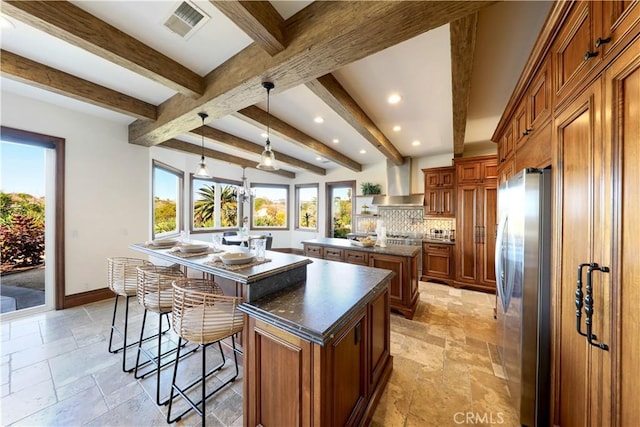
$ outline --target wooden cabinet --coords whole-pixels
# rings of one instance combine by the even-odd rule
[[[555,372],[553,408],[554,424],[564,426],[609,425],[622,426],[635,425],[640,415],[639,373],[640,321],[637,306],[640,296],[638,281],[640,274],[640,244],[637,238],[640,232],[640,151],[640,39],[636,38],[634,43],[612,62],[600,78],[596,80],[572,102],[558,112],[554,121],[554,131],[557,160],[555,172],[558,200],[554,237],[557,265],[552,282],[552,294],[555,301],[555,329],[556,345],[553,357]],[[599,267],[607,267],[607,271],[594,270],[590,282],[583,271],[583,283],[589,281],[591,295],[582,299],[592,301],[592,340],[607,347],[591,345],[576,329],[576,284],[578,264],[597,263]],[[587,310],[582,309],[581,331],[585,334]]]
[[[333,334],[331,340],[324,345],[310,342],[282,329],[248,315],[243,332],[246,344],[244,367],[244,426],[364,426],[371,417],[392,369],[393,359],[390,353],[390,336],[389,291],[385,289],[373,298],[365,307],[350,315],[345,324]]]
[[[424,212],[425,216],[455,217],[455,198],[454,191],[455,167],[444,167],[442,168],[435,168],[423,169],[424,179]]]
[[[453,268],[453,257],[452,253],[453,245],[441,243],[433,243],[423,242],[423,249],[422,254],[423,260],[421,281],[433,281],[450,285],[454,279]]]
[[[464,181],[457,180],[457,202],[455,260],[456,272],[454,285],[495,293],[495,242],[497,202],[497,162],[495,156],[480,156],[482,157],[461,158],[455,160],[458,180],[462,176]],[[470,174],[464,171],[476,170],[479,174],[472,180]]]
[[[369,266],[384,269],[391,270],[396,273],[390,284],[390,299],[391,309],[400,312],[408,319],[412,319],[417,308],[419,294],[418,291],[418,255],[411,257],[406,257],[386,254],[374,253],[369,253]]]
[[[323,258],[328,260],[339,261],[343,261],[343,250],[341,249],[333,248],[329,247],[325,247],[324,249],[323,247]]]
[[[369,265],[369,260],[368,253],[362,251],[344,250],[343,257],[344,262],[352,264],[362,265],[367,266]]]

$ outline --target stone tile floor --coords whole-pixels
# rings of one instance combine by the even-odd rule
[[[79,425],[112,426],[140,426],[165,425],[166,407],[155,406],[155,376],[138,380],[120,370],[121,354],[113,355],[106,351],[113,299],[70,309],[45,313],[1,323],[1,421],[2,426],[75,426]],[[394,357],[394,369],[373,418],[372,426],[397,426],[518,425],[517,418],[508,401],[509,394],[502,376],[496,348],[495,322],[493,318],[494,296],[421,281],[419,306],[413,321],[392,313],[391,330],[391,351]],[[242,370],[241,366],[239,379],[207,402],[207,424],[211,426],[242,426]],[[179,378],[189,378],[200,369],[200,358],[197,352],[180,365]],[[132,330],[139,331],[142,313],[137,303],[132,299]],[[181,426],[200,425],[200,419],[195,413],[176,423]],[[233,374],[230,361],[211,381],[216,382]],[[171,369],[163,369],[161,377],[163,391],[170,380]],[[210,364],[220,361],[216,349],[210,348],[207,353]]]

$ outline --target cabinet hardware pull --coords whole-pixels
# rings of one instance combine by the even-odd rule
[[[595,47],[599,49],[601,45],[611,42],[611,37],[603,38],[598,37],[595,43]]]
[[[577,271],[577,276],[575,296],[576,316],[576,328],[579,335],[587,337],[586,333],[582,332],[581,325],[582,310],[584,301],[583,300],[584,295],[582,291],[582,272],[584,267],[594,267],[597,265],[593,263],[583,263],[579,265]]]
[[[596,335],[592,333],[592,319],[594,310],[593,309],[594,302],[593,298],[592,277],[592,271],[599,271],[609,273],[609,267],[601,267],[594,263],[594,266],[590,265],[587,269],[587,277],[585,301],[585,311],[586,317],[585,321],[586,325],[586,335],[588,343],[608,352],[609,348],[605,343],[598,343],[593,340],[597,339]]]
[[[598,56],[598,52],[595,52],[587,51],[584,56],[584,61],[588,61],[590,58]]]

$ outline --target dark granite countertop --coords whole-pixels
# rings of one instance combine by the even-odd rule
[[[321,345],[327,343],[340,328],[349,321],[353,315],[372,300],[388,283],[395,273],[387,270],[318,259],[307,266],[307,277],[306,281],[279,291],[252,302],[241,304],[240,310],[253,317],[276,326],[302,338]]]
[[[357,246],[350,243],[349,239],[329,238],[317,238],[316,239],[306,240],[300,243],[305,244],[327,246],[344,249],[346,249],[374,253],[385,254],[408,257],[412,257],[420,253],[422,247],[418,246],[398,245],[388,245],[385,247],[374,246],[369,248]]]

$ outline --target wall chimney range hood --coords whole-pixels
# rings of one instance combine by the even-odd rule
[[[387,196],[377,195],[373,197],[372,204],[380,206],[417,206],[422,207],[424,203],[424,196],[421,194],[410,194],[411,186],[411,158],[407,157],[402,165],[399,166],[388,160],[387,161]]]

